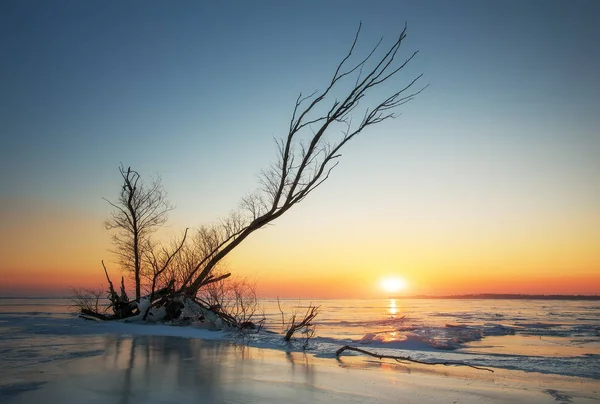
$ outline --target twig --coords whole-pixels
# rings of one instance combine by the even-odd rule
[[[488,368],[475,366],[462,362],[455,361],[435,362],[427,362],[414,359],[408,357],[389,355],[384,355],[371,352],[359,348],[353,347],[347,345],[342,347],[336,351],[337,358],[343,352],[347,350],[362,353],[380,359],[392,359],[398,362],[404,361],[409,362],[427,365],[433,365],[456,366],[465,366],[473,368],[479,370],[485,370],[493,373],[494,371]]]
[[[285,327],[285,316],[280,304],[280,300],[278,296],[277,299],[277,303],[280,314],[281,314],[282,328],[283,330]]]

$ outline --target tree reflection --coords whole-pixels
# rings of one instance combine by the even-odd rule
[[[154,336],[115,336],[107,338],[107,343],[105,357],[112,359],[105,362],[106,370],[118,374],[118,380],[111,386],[114,393],[120,392],[119,403],[126,404],[137,402],[162,401],[193,397],[201,402],[218,402],[220,393],[218,388],[222,369],[218,360],[224,350],[229,349],[226,345],[194,339]]]

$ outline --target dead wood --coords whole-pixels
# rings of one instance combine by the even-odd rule
[[[114,317],[111,316],[96,312],[92,310],[84,308],[82,308],[80,312],[81,317],[86,318],[84,319],[89,319],[90,317],[97,320],[101,320],[103,321],[110,320]]]
[[[458,366],[464,366],[469,367],[480,370],[485,370],[493,373],[494,371],[488,368],[476,366],[462,362],[456,361],[432,362],[428,362],[422,361],[408,357],[391,355],[384,355],[375,353],[362,349],[346,345],[342,347],[336,351],[336,356],[339,357],[341,353],[347,350],[349,351],[353,351],[381,359],[392,359],[398,362],[410,362],[419,364],[430,365]]]
[[[294,312],[287,325],[288,327],[287,331],[284,337],[284,341],[289,342],[292,338],[295,333],[304,329],[309,339],[314,335],[314,323],[312,322],[319,312],[320,306],[313,306],[312,302],[308,307],[304,315],[300,321],[297,320],[297,312]],[[285,327],[284,314],[280,305],[279,298],[277,300],[279,309],[281,313],[282,317],[283,324]],[[306,346],[308,341],[306,341],[304,346]]]
[[[129,301],[127,294],[125,293],[124,282],[122,277],[121,284],[121,295],[118,295],[115,290],[112,282],[109,276],[105,265],[103,260],[101,261],[109,286],[109,292],[108,299],[110,300],[114,315],[115,319],[122,319],[130,317],[134,315],[138,314],[139,310],[135,301]]]

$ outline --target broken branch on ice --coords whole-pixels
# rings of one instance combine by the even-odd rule
[[[353,351],[381,359],[392,359],[398,362],[402,362],[402,361],[428,365],[460,366],[464,366],[469,367],[480,370],[485,370],[493,373],[494,371],[488,368],[475,366],[462,362],[455,361],[435,362],[427,362],[414,359],[409,357],[390,355],[384,355],[375,353],[362,349],[346,345],[342,347],[336,351],[336,357],[339,357],[341,353],[347,350],[349,351]]]

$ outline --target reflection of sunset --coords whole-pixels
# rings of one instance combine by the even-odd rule
[[[394,316],[398,313],[398,309],[396,303],[396,299],[390,299],[389,303],[389,307],[388,312],[389,310],[390,315]]]

